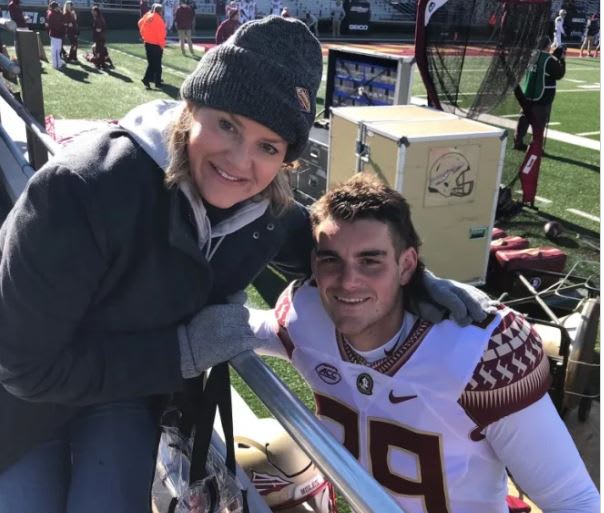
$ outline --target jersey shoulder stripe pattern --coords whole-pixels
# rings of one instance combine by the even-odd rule
[[[544,353],[540,338],[532,327],[522,316],[511,310],[507,310],[491,335],[488,345],[461,397],[459,402],[466,412],[477,424],[480,429],[537,401],[547,392],[551,382],[548,360]]]

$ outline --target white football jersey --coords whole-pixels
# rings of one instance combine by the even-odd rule
[[[368,363],[340,336],[321,305],[318,290],[310,282],[292,284],[282,295],[275,308],[280,338],[294,365],[314,391],[318,416],[330,431],[397,500],[406,513],[504,513],[508,511],[506,503],[507,479],[505,468],[482,434],[486,426],[532,403],[543,396],[549,385],[548,363],[538,339],[528,324],[516,313],[506,308],[489,317],[482,326],[472,325],[463,328],[448,320],[434,325],[418,318],[408,334],[379,360]]]

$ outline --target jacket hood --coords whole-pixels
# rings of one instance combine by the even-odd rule
[[[121,119],[118,124],[127,131],[130,135],[165,172],[169,163],[169,156],[167,148],[168,128],[172,122],[176,120],[184,103],[173,100],[155,100],[134,108]]]

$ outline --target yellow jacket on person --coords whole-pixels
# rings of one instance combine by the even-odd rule
[[[145,43],[157,45],[165,49],[166,43],[166,26],[162,17],[158,13],[148,12],[138,21],[139,32],[142,38]]]

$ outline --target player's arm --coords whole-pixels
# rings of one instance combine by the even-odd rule
[[[252,331],[256,337],[262,341],[261,347],[255,350],[258,354],[277,357],[287,359],[288,355],[282,342],[278,335],[279,328],[274,309],[268,310],[253,309],[248,309],[250,316],[249,321]]]
[[[268,310],[249,309],[250,315],[250,326],[255,335],[264,342],[260,348],[255,351],[260,354],[277,357],[285,359],[291,359],[294,348],[294,344],[290,337],[287,327],[291,316],[294,315],[293,298],[296,290],[303,283],[300,281],[294,281],[283,291],[277,301],[274,309]]]
[[[499,313],[501,320],[491,333],[488,346],[459,402],[466,412],[477,424],[475,435],[477,440],[484,436],[501,462],[509,469],[518,485],[536,502],[545,513],[594,513],[599,510],[599,497],[568,432],[557,413],[547,393],[551,381],[548,362],[538,335],[524,318],[510,309],[504,308]]]
[[[546,513],[596,513],[600,511],[600,497],[570,436],[547,394],[535,403],[488,426],[485,431],[486,438],[498,457],[508,468],[519,487]]]

